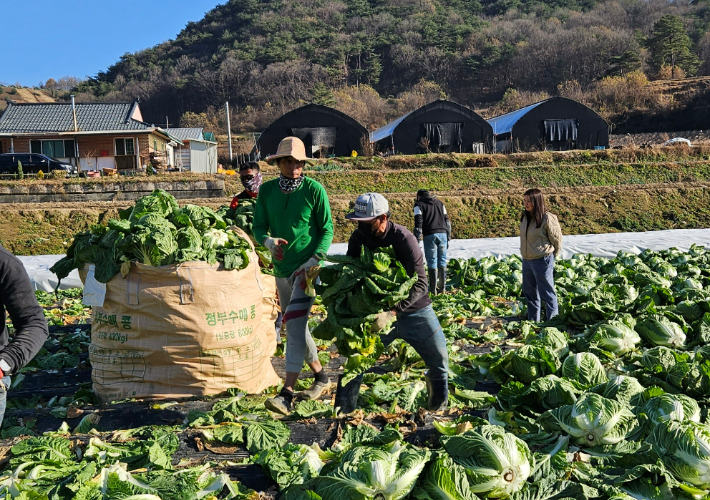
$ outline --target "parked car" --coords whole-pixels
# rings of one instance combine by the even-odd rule
[[[30,153],[5,153],[0,155],[0,174],[17,174],[18,160],[22,165],[23,173],[30,174],[35,174],[41,170],[45,173],[55,170],[61,170],[65,171],[69,174],[77,174],[77,166],[60,161],[42,154]]]

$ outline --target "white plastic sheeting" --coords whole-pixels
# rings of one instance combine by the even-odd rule
[[[646,249],[660,250],[672,247],[685,251],[693,244],[710,247],[710,229],[693,229],[689,230],[671,230],[647,232],[594,234],[563,236],[563,249],[561,258],[568,258],[577,253],[591,254],[602,257],[613,257],[621,250],[638,253]],[[447,258],[478,258],[489,256],[501,257],[519,253],[519,237],[493,238],[451,240]],[[347,250],[347,244],[332,244],[329,253],[344,254]]]
[[[28,273],[34,289],[50,292],[55,290],[58,280],[57,276],[48,269],[65,255],[41,255],[39,256],[18,256]],[[83,287],[78,271],[74,270],[66,278],[62,280],[60,288],[65,289]]]
[[[646,249],[660,250],[672,247],[685,251],[693,244],[710,247],[710,229],[693,229],[689,230],[675,230],[629,233],[612,233],[564,236],[562,258],[569,258],[576,253],[583,253],[603,257],[614,257],[619,250],[639,253]],[[450,242],[448,258],[479,258],[487,256],[500,257],[519,253],[519,237],[508,238],[455,239]],[[58,278],[48,270],[63,255],[46,255],[44,256],[22,256],[18,257],[23,263],[33,283],[34,288],[38,290],[53,291]],[[73,272],[60,283],[62,289],[82,286],[77,270]],[[340,243],[331,245],[329,254],[345,254],[347,250],[347,243]]]

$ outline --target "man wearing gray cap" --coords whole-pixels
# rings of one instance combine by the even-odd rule
[[[406,228],[389,220],[390,213],[388,201],[380,193],[366,193],[357,198],[354,209],[346,218],[358,222],[358,226],[349,239],[347,255],[359,259],[363,245],[371,250],[392,246],[397,259],[405,268],[409,276],[418,274],[418,280],[413,286],[408,297],[394,306],[391,310],[380,313],[372,326],[373,332],[382,331],[388,325],[395,315],[396,320],[390,333],[380,337],[386,346],[397,338],[403,339],[413,347],[426,363],[428,370],[426,376],[428,395],[427,409],[434,411],[446,410],[448,399],[448,356],[446,342],[442,329],[431,305],[422,252],[414,235]],[[345,412],[354,410],[362,378],[362,374],[344,387],[339,382],[335,405]]]

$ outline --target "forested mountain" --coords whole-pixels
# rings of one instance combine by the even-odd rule
[[[144,115],[149,121],[164,122],[166,114],[171,122],[216,124],[222,106],[228,99],[233,111],[233,128],[242,131],[259,130],[277,116],[310,100],[334,105],[358,118],[369,128],[377,127],[424,101],[443,95],[478,109],[496,103],[495,112],[547,95],[561,94],[587,101],[607,116],[630,109],[659,104],[647,88],[648,79],[710,74],[710,16],[708,0],[606,0],[238,0],[232,0],[209,11],[201,21],[189,23],[174,40],[134,54],[125,54],[116,64],[79,86],[80,99],[140,99]]]

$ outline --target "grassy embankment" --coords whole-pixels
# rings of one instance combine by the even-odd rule
[[[329,160],[309,169],[309,174],[327,187],[336,224],[336,242],[346,241],[354,226],[343,218],[357,194],[368,191],[384,192],[390,200],[394,220],[410,227],[413,223],[411,210],[416,190],[425,187],[437,192],[445,202],[452,219],[454,236],[460,238],[516,236],[523,190],[533,186],[544,188],[552,211],[558,214],[566,234],[710,227],[710,157],[706,150],[633,150],[481,156],[467,155],[436,155],[384,159],[348,158],[341,161]],[[0,241],[17,254],[61,253],[74,233],[115,216],[120,204],[73,204],[69,207],[49,205],[0,206]],[[230,193],[242,190],[237,178],[226,177],[226,191]],[[214,207],[227,202],[226,198],[222,200],[202,200],[199,202]],[[275,169],[267,168],[265,178],[274,177]],[[490,167],[473,167],[485,163]]]

